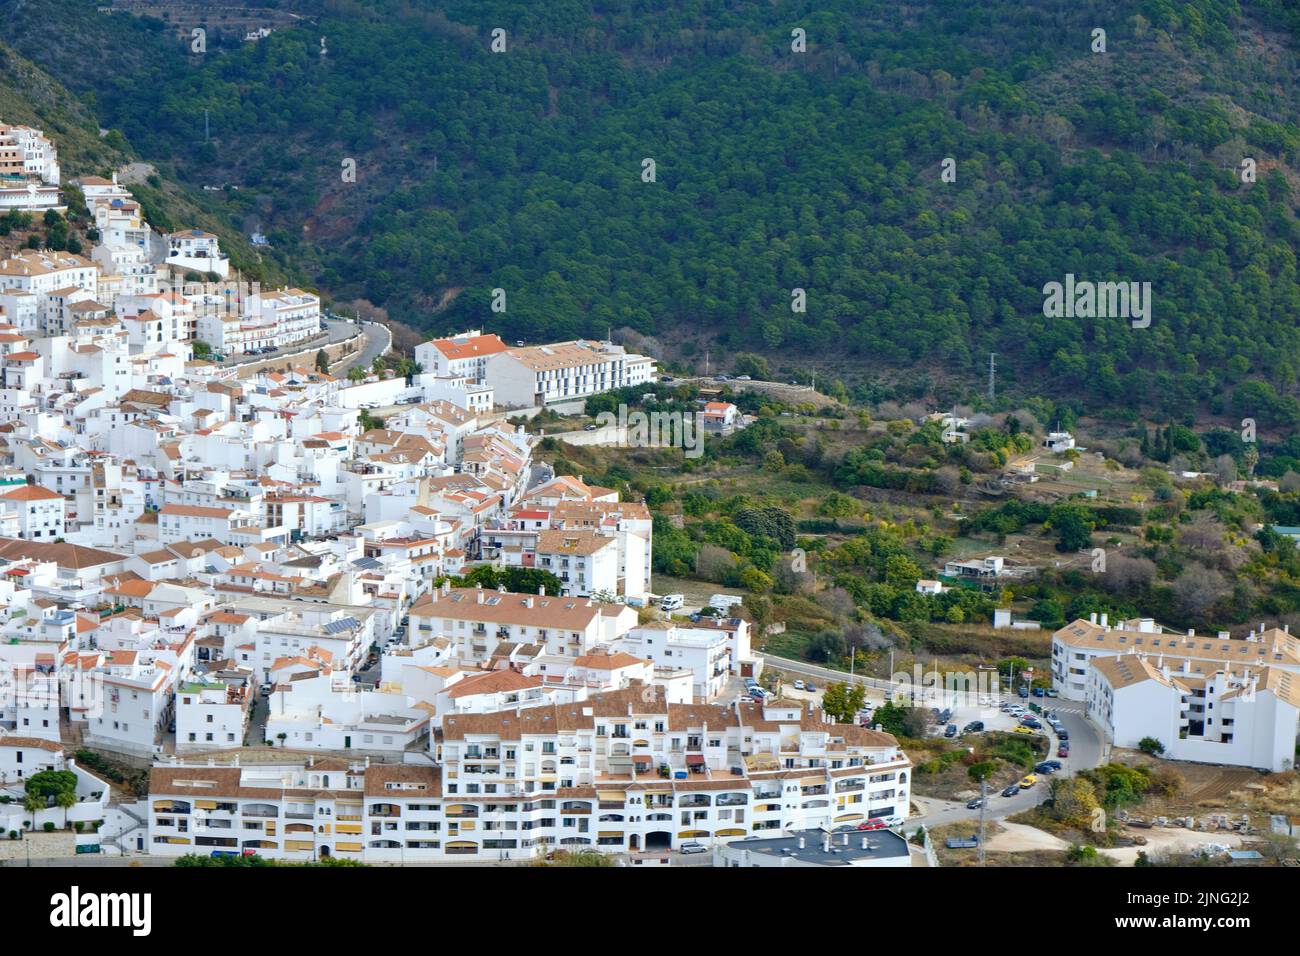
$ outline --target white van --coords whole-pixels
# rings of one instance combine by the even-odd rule
[[[684,606],[684,595],[679,593],[664,595],[661,602],[661,609],[664,611],[672,611],[680,609]]]
[[[744,601],[744,597],[737,595],[715,594],[709,600],[709,606],[721,612],[726,613],[731,607],[742,605]]]

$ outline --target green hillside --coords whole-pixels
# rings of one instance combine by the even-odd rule
[[[780,368],[821,368],[869,398],[930,396],[946,403],[979,394],[989,351],[996,353],[1006,400],[1040,393],[1147,419],[1249,410],[1266,430],[1300,424],[1294,390],[1300,366],[1300,282],[1296,269],[1300,99],[1295,17],[1283,2],[1000,0],[975,5],[926,0],[904,6],[876,0],[746,3],[555,0],[549,3],[338,0],[294,4],[314,21],[250,44],[217,30],[198,56],[162,21],[96,14],[91,1],[0,2],[17,27],[13,44],[79,93],[147,159],[190,188],[215,182],[240,186],[211,196],[230,223],[263,222],[278,253],[340,299],[365,298],[402,320],[440,332],[472,323],[530,340],[630,329],[655,338],[671,359],[762,351]],[[1093,282],[1151,282],[1151,327],[1134,329],[1126,318],[1044,317],[1042,286],[1071,274]],[[491,289],[506,289],[507,312],[489,311]],[[1258,181],[1242,183],[1239,164],[1256,159]],[[493,28],[506,30],[506,53],[490,51]],[[793,28],[806,30],[807,53],[791,51]],[[807,290],[807,312],[791,311],[794,288]],[[956,160],[956,182],[940,181],[944,158]],[[1106,29],[1106,53],[1093,52],[1095,27]],[[344,161],[356,160],[356,183],[343,181]],[[655,161],[655,182],[642,181],[644,160]],[[100,69],[115,54],[124,68]]]

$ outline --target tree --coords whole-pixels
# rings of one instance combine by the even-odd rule
[[[78,800],[75,791],[64,790],[58,793],[55,797],[55,804],[64,810],[64,826],[67,827],[68,823],[68,810],[77,804]]]
[[[1057,550],[1063,552],[1077,551],[1088,548],[1091,543],[1091,534],[1096,526],[1097,519],[1093,511],[1083,506],[1070,504],[1053,506],[1049,516],[1050,525],[1058,534]]]
[[[1146,736],[1139,741],[1138,749],[1150,755],[1158,755],[1163,754],[1165,749],[1163,744],[1156,738],[1150,736]]]
[[[321,349],[316,353],[314,362],[316,370],[323,374],[328,374],[330,366],[328,356],[325,350]]]
[[[1100,805],[1095,788],[1090,781],[1077,776],[1073,777],[1053,779],[1051,787],[1052,800],[1050,812],[1053,818],[1069,826],[1080,828],[1090,826],[1096,812]]]
[[[996,761],[988,760],[983,760],[975,763],[970,766],[967,771],[969,778],[978,783],[988,779],[996,772],[998,765]]]
[[[1218,572],[1198,564],[1188,565],[1173,583],[1173,595],[1175,604],[1181,613],[1188,619],[1200,619],[1204,614],[1227,594],[1227,584],[1222,575]]]
[[[765,358],[754,353],[741,352],[736,355],[733,365],[733,372],[737,375],[748,375],[755,379],[765,380],[771,378],[770,366]]]
[[[836,682],[828,685],[823,693],[822,706],[825,711],[836,723],[852,723],[865,702],[865,688],[859,684],[849,684],[845,682]]]
[[[48,798],[40,793],[29,790],[24,794],[23,801],[23,806],[26,811],[33,815],[33,823],[35,818],[35,814],[44,809],[48,806]]]
[[[354,366],[348,370],[347,375],[348,380],[354,383],[360,382],[366,378],[367,374],[364,369],[359,366]]]

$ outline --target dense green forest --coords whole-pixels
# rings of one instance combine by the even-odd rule
[[[941,401],[971,398],[994,351],[1006,395],[1063,395],[1094,409],[1125,407],[1151,418],[1235,412],[1242,385],[1261,429],[1291,429],[1300,419],[1293,392],[1300,367],[1299,223],[1300,79],[1294,47],[1300,21],[1288,2],[1037,0],[896,3],[867,0],[774,3],[624,0],[316,0],[292,4],[313,19],[250,44],[222,28],[215,9],[205,54],[192,54],[188,36],[158,20],[96,14],[93,0],[1,1],[8,42],[70,87],[144,157],[187,185],[238,184],[219,194],[229,223],[262,222],[276,250],[338,300],[365,299],[403,321],[438,332],[478,324],[532,341],[626,329],[654,338],[671,358],[754,350],[839,376],[865,400],[931,393]],[[1045,318],[1042,287],[1071,273],[1089,280],[1152,283],[1151,327],[1135,329],[1124,318]],[[504,315],[487,307],[495,287],[508,292]],[[1257,181],[1241,182],[1242,158],[1257,160]],[[791,311],[793,288],[807,290],[807,312]],[[505,29],[506,52],[491,52],[493,29]],[[956,160],[956,182],[941,181],[944,158]],[[794,28],[806,31],[807,52],[792,50]],[[1106,30],[1106,53],[1093,52],[1095,27]],[[345,159],[356,160],[355,184],[339,175]],[[655,161],[654,182],[643,181],[644,159]]]

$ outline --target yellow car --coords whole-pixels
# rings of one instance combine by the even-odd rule
[[[1024,734],[1032,734],[1036,732],[1032,729],[1021,725],[1018,725],[1013,729],[1015,733]]]
[[[1038,779],[1036,775],[1031,774],[1024,777],[1019,783],[1019,785],[1022,790],[1031,788],[1036,784]]]

